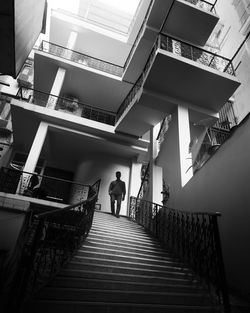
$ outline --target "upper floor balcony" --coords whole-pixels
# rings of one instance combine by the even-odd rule
[[[235,75],[233,66],[230,60],[211,52],[171,37],[160,34],[153,48],[150,56],[142,74],[118,110],[118,116],[117,131],[124,131],[127,127],[133,134],[142,135],[146,131],[150,125],[154,125],[158,122],[167,114],[171,114],[176,107],[180,104],[191,108],[193,112],[198,111],[208,112],[208,114],[216,114],[232,95],[240,84]],[[138,125],[141,121],[141,126],[132,130],[131,125],[136,118]],[[147,116],[143,112],[146,110],[151,115]]]
[[[41,44],[38,49],[40,51],[45,52],[58,57],[74,62],[83,66],[86,67],[111,74],[116,76],[121,77],[123,73],[123,67],[107,62],[88,55],[75,51],[59,45],[49,42],[43,40]]]
[[[158,24],[157,18],[163,14],[163,11],[160,13],[161,5],[153,7],[151,16],[149,18],[148,25],[152,27],[157,27],[158,31],[168,35],[191,43],[195,45],[204,46],[212,32],[219,19],[216,13],[215,8],[217,0],[178,0],[170,1],[168,0],[169,6],[170,4],[169,10],[165,16],[162,24]]]

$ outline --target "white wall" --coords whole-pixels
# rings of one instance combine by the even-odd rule
[[[93,184],[97,179],[101,178],[101,184],[99,194],[99,199],[98,201],[101,205],[101,210],[106,212],[110,212],[110,198],[108,192],[109,185],[111,181],[116,179],[115,175],[116,171],[121,171],[121,180],[125,181],[127,192],[125,199],[122,203],[120,214],[123,215],[127,215],[127,206],[129,185],[129,181],[131,160],[129,159],[119,157],[108,154],[96,154],[88,155],[79,163],[74,180],[86,184]]]
[[[247,292],[250,296],[250,273],[249,269],[250,259],[250,251],[249,247],[250,235],[250,194],[249,190],[250,182],[250,145],[248,144],[250,141],[250,116],[244,122],[207,162],[192,178],[182,189],[181,187],[179,173],[178,154],[174,136],[171,138],[167,136],[165,140],[172,139],[166,146],[161,155],[161,160],[164,165],[164,172],[166,181],[170,184],[170,199],[168,205],[177,209],[181,209],[193,211],[204,211],[221,212],[222,216],[219,220],[219,226],[220,230],[227,277],[230,286],[236,289]],[[169,135],[174,132],[175,124],[171,125]]]

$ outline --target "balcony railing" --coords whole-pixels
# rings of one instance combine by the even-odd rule
[[[0,170],[0,192],[3,192],[13,194],[17,194],[28,197],[36,198],[44,200],[51,201],[59,203],[70,204],[75,203],[81,199],[86,199],[88,195],[89,190],[89,186],[76,182],[35,173],[31,173],[12,168],[5,168],[3,166]]]
[[[50,42],[44,41],[43,40],[40,46],[39,46],[38,50],[63,58],[94,69],[111,74],[117,76],[121,77],[123,73],[123,67],[114,64],[109,62],[106,62],[97,58],[84,54],[78,52],[59,45]]]
[[[197,6],[198,7],[204,10],[212,12],[216,13],[215,12],[215,7],[217,0],[212,3],[209,2],[204,0],[185,0],[185,1]]]
[[[159,48],[180,56],[187,58],[198,63],[212,68],[222,72],[235,76],[234,68],[231,60],[195,46],[189,44],[171,37],[161,34],[160,34],[157,39],[152,49],[149,57],[141,75],[136,82],[119,108],[117,112],[117,122],[138,94],[145,81],[151,67],[154,61],[157,50]]]
[[[23,100],[40,106],[45,107],[51,104],[55,106],[55,110],[64,112],[95,121],[103,123],[114,126],[116,119],[116,114],[112,112],[91,106],[87,104],[77,101],[73,98],[59,97],[43,92],[36,90],[28,88],[21,87],[19,91],[17,96]]]
[[[234,76],[235,74],[233,66],[230,59],[223,57],[211,52],[189,44],[171,37],[161,34],[159,38],[159,47],[164,50],[191,60],[214,69]]]

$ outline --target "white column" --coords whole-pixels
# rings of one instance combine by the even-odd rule
[[[68,49],[70,49],[68,50],[66,50],[66,54],[68,55],[64,56],[68,59],[72,60],[72,57],[74,52],[72,51],[71,50],[74,50],[78,34],[77,32],[73,31],[70,32],[70,33],[66,47]]]
[[[45,141],[48,129],[48,124],[44,122],[40,122],[40,123],[31,148],[23,170],[24,172],[33,173],[35,172],[35,170],[41,151]],[[21,179],[21,183],[19,193],[23,193],[23,192],[27,187],[30,177],[30,175],[24,173]]]
[[[131,165],[130,174],[129,191],[129,197],[134,196],[132,197],[137,197],[141,183],[141,168],[142,164],[137,162],[134,160],[132,160]]]
[[[57,96],[59,96],[62,88],[65,77],[66,70],[62,68],[58,68],[56,76],[52,87],[50,92],[51,96],[50,95],[46,107],[50,109],[55,109],[58,97],[57,99]],[[55,95],[56,97],[54,97]]]
[[[178,107],[178,127],[179,145],[180,161],[181,177],[181,181],[182,187],[188,182],[193,175],[192,160],[192,156],[190,152],[189,151],[189,146],[191,139],[190,132],[189,115],[188,108],[180,105]]]
[[[150,145],[149,150],[150,158],[149,187],[150,191],[149,196],[149,201],[159,204],[162,204],[162,182],[163,176],[162,171],[162,167],[157,166],[155,163],[158,151],[158,144],[156,139],[160,128],[160,125],[158,125],[154,127],[151,127],[150,132]]]

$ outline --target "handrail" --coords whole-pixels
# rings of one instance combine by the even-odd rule
[[[228,58],[209,51],[191,44],[179,39],[160,33],[159,38],[158,36],[159,44],[160,48],[170,52],[192,60],[202,64],[206,66],[211,67],[221,72],[225,72],[235,77],[235,74],[231,59]]]
[[[93,201],[96,196],[95,193],[93,196],[85,200],[82,200],[77,203],[66,206],[66,207],[53,210],[50,210],[42,213],[36,214],[33,216],[36,218],[48,217],[48,216],[70,210],[73,208],[86,204]],[[96,184],[100,185],[101,179],[99,179],[90,187],[92,187]]]
[[[112,74],[116,76],[120,76],[121,77],[123,73],[123,67],[107,61],[104,61],[98,58],[96,58],[87,54],[84,54],[79,52],[62,46],[54,43],[43,40],[41,44],[38,48],[38,51],[42,51],[51,54],[62,57],[62,58],[75,62],[79,64],[82,64],[88,67],[97,69],[98,70]]]
[[[184,0],[194,5],[203,8],[201,9],[206,9],[206,7],[204,7],[203,3],[207,5],[208,7],[208,9],[207,10],[211,12],[213,12],[215,9],[215,7],[217,0],[213,3],[209,2],[205,0]]]
[[[24,302],[30,299],[38,290],[52,279],[66,263],[68,263],[86,238],[91,228],[100,183],[99,179],[92,187],[93,194],[87,199],[61,209],[35,214],[35,207],[27,216],[22,231],[18,239],[18,244],[15,249],[13,255],[13,259],[7,264],[6,279],[8,280],[8,274],[14,270],[14,275],[11,276],[12,280],[7,282],[8,292],[9,297],[7,303],[9,308],[18,313]]]
[[[69,106],[68,112],[88,119],[97,121],[114,126],[116,119],[116,113],[114,112],[97,107],[92,106],[84,102],[76,101],[70,98],[58,96],[32,88],[20,87],[16,97],[20,97],[21,99],[30,103],[34,103],[40,106],[46,107],[51,99],[55,99],[56,106],[54,110],[60,110],[62,105],[63,105],[64,101],[70,102],[72,103],[72,107],[71,111]],[[24,94],[25,92],[32,93],[25,97]],[[78,112],[78,108],[80,108],[80,113]]]
[[[221,245],[217,218],[222,215],[217,212],[190,212],[182,210],[177,210],[148,201],[142,200],[131,196],[130,201],[129,215],[130,219],[138,223],[143,226],[163,243],[175,256],[179,258],[181,262],[188,264],[201,279],[208,285],[211,295],[216,296],[218,305],[224,305],[224,312],[230,312],[230,307]]]

